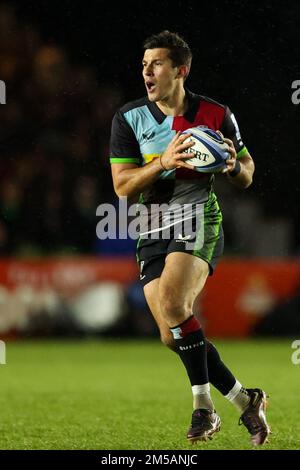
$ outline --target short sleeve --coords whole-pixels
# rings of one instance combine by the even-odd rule
[[[140,165],[142,160],[139,145],[135,137],[134,133],[132,129],[126,120],[122,112],[119,110],[115,115],[112,122],[110,141],[110,163],[134,163]]]
[[[237,158],[243,157],[248,151],[242,140],[241,134],[239,128],[237,121],[234,115],[226,105],[225,113],[222,125],[220,129],[224,136],[225,137],[230,139],[233,143],[237,154]]]

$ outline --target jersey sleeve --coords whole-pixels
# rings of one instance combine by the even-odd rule
[[[139,146],[132,129],[126,120],[122,112],[118,111],[115,115],[112,122],[110,142],[110,163],[134,163],[141,166],[142,159]]]
[[[237,159],[242,157],[249,152],[248,151],[242,140],[238,124],[236,119],[234,115],[226,105],[225,113],[222,125],[220,130],[225,137],[230,139],[233,143],[237,154]]]

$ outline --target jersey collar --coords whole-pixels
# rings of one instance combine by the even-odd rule
[[[186,90],[186,95],[188,99],[188,107],[183,117],[190,122],[193,123],[195,119],[200,99],[199,95],[196,95],[187,89]],[[160,109],[155,102],[151,102],[147,97],[147,104],[148,108],[153,116],[160,125],[168,116],[163,113]]]

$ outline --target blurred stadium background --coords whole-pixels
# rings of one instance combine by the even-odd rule
[[[188,84],[189,88],[229,105],[237,117],[244,140],[256,162],[255,183],[245,192],[239,192],[221,177],[217,178],[216,189],[224,216],[225,254],[215,274],[208,284],[196,307],[210,337],[230,341],[238,355],[249,343],[249,351],[264,338],[277,337],[273,346],[261,346],[264,351],[283,351],[291,382],[299,371],[290,363],[291,341],[300,338],[300,268],[298,139],[300,116],[300,107],[292,103],[292,82],[300,77],[299,63],[293,53],[300,38],[298,22],[300,8],[293,2],[266,2],[258,8],[246,1],[227,1],[204,8],[195,2],[163,2],[160,7],[137,2],[127,2],[114,8],[101,1],[82,4],[62,0],[58,2],[0,2],[0,79],[6,83],[6,105],[0,105],[0,335],[7,345],[7,364],[10,350],[21,370],[22,353],[33,347],[33,374],[45,359],[42,353],[40,364],[34,353],[34,344],[39,349],[43,343],[23,343],[24,339],[71,339],[83,349],[90,343],[96,364],[98,341],[113,337],[116,346],[125,347],[119,339],[152,340],[156,351],[158,335],[139,285],[135,254],[135,243],[129,240],[99,240],[96,236],[96,209],[102,202],[118,203],[113,191],[108,157],[111,118],[119,105],[145,94],[140,76],[141,44],[147,35],[165,29],[176,30],[185,37],[194,51],[193,69]],[[3,448],[30,448],[41,445],[21,441],[6,443]],[[17,382],[8,380],[7,394],[19,387]],[[145,342],[145,362],[150,353]],[[255,361],[265,361],[256,351]],[[272,363],[271,352],[266,367]]]

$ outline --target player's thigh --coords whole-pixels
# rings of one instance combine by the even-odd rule
[[[200,258],[187,253],[179,252],[170,252],[166,258],[164,268],[160,278],[159,289],[159,299],[162,312],[166,319],[165,311],[175,312],[179,312],[185,313],[185,316],[190,315],[192,311],[194,301],[203,288],[209,273],[209,266],[207,262]]]
[[[209,266],[207,262],[200,258],[187,253],[179,252],[172,252],[166,257],[165,266],[160,279],[160,292],[163,290],[169,292],[167,293],[176,295],[176,297],[181,299],[185,298],[193,301],[195,298],[201,291],[206,281],[209,271]]]

